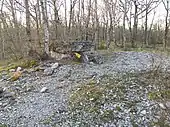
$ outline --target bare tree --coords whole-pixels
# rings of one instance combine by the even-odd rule
[[[2,50],[1,55],[1,59],[4,59],[5,57],[5,44],[4,39],[3,26],[3,19],[0,23],[0,34],[1,48],[1,52]],[[1,13],[0,19],[4,18],[2,17],[3,13],[2,12],[4,5],[4,0],[2,0],[1,3],[0,11]]]
[[[166,11],[165,22],[165,30],[164,37],[163,46],[166,50],[167,44],[167,37],[169,30],[169,8],[170,10],[169,5],[169,0],[162,0],[164,7]]]
[[[123,38],[122,36],[123,40],[123,47],[126,48],[126,19],[128,11],[127,7],[128,8],[127,6],[128,2],[127,0],[121,1],[123,0],[120,0],[120,7],[122,7],[123,15],[123,29],[122,34]]]
[[[152,13],[152,9],[153,11],[159,4],[159,0],[145,0],[145,32],[144,39],[144,43],[146,46],[149,45],[148,42],[148,33],[149,35],[148,30],[148,16],[151,11]]]
[[[114,42],[116,43],[115,29],[116,23],[116,10],[117,0],[113,1],[115,0],[104,0],[105,5],[107,13],[106,11],[106,14],[107,16],[110,20],[106,23],[108,24],[107,29],[107,49],[109,49],[111,42],[111,37],[113,41]]]
[[[29,45],[30,47],[31,43],[31,32],[30,19],[29,5],[29,0],[25,0],[26,16],[26,32],[28,37]]]
[[[91,0],[89,0],[88,3],[88,9],[87,7],[88,11],[87,18],[86,18],[85,31],[85,40],[88,40],[88,31],[90,20],[91,12],[92,4]]]
[[[114,48],[119,47],[129,48],[127,46],[133,47],[141,45],[147,45],[159,42],[163,42],[164,48],[168,46],[169,16],[169,0],[103,0],[101,1],[95,0],[34,0],[36,1],[31,0],[1,0],[0,21],[0,51],[3,59],[7,53],[6,52],[8,49],[9,54],[23,54],[28,48],[27,44],[31,44],[28,46],[35,48],[39,51],[43,50],[45,53],[49,54],[49,43],[57,43],[55,51],[64,50],[65,41],[69,44],[70,41],[78,39],[81,40],[88,40],[96,42],[96,48],[102,43],[106,44],[107,49],[114,46]],[[155,17],[159,18],[157,15],[156,9],[159,5],[161,1],[166,9],[162,12],[166,15],[164,22],[155,22]],[[41,44],[42,38],[44,38],[44,42]],[[154,27],[159,25],[159,29]],[[155,35],[156,37],[158,41],[155,41]],[[144,37],[141,40],[140,36]],[[151,24],[148,22],[151,21]],[[162,20],[160,16],[160,20]],[[59,48],[57,47],[62,46]]]
[[[70,0],[70,14],[69,21],[68,32],[70,35],[71,29],[71,25],[73,25],[74,12],[74,8],[76,4],[77,0]]]
[[[44,51],[48,56],[49,54],[49,34],[48,21],[46,13],[47,14],[46,12],[48,11],[44,9],[47,7],[45,7],[44,0],[41,0],[41,5],[43,18],[44,30]]]
[[[133,29],[132,42],[132,47],[134,48],[135,47],[135,43],[137,34],[137,30],[138,20],[138,4],[137,0],[133,0],[134,8],[135,9],[134,16],[134,20]]]
[[[95,37],[96,49],[99,45],[99,25],[98,12],[97,14],[98,10],[97,0],[95,0]]]

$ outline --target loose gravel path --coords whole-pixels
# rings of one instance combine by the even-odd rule
[[[100,123],[100,126],[109,127],[120,126],[118,127],[128,126],[126,127],[135,126],[149,126],[151,120],[156,120],[152,122],[157,122],[155,117],[160,117],[153,114],[160,110],[160,111],[169,110],[169,105],[165,106],[170,102],[166,102],[166,104],[160,103],[154,101],[150,101],[147,96],[150,86],[141,86],[133,80],[133,85],[127,85],[129,84],[124,82],[127,91],[123,96],[127,101],[132,102],[136,101],[137,103],[135,106],[136,114],[132,112],[130,114],[130,109],[125,101],[117,100],[119,95],[116,92],[114,95],[116,103],[109,103],[103,106],[103,110],[106,109],[118,108],[118,105],[121,111],[115,111],[116,119],[111,122],[103,123],[100,121],[96,123],[86,119],[88,117],[79,118],[86,121],[90,123],[83,124],[79,121],[71,121],[73,117],[69,116],[70,112],[68,108],[68,99],[72,90],[79,86],[86,83],[93,78],[96,81],[100,81],[101,77],[108,75],[112,77],[116,77],[120,75],[124,75],[127,73],[135,73],[146,72],[154,69],[158,67],[169,73],[170,69],[170,58],[156,54],[139,52],[119,52],[117,53],[113,53],[108,56],[106,55],[100,55],[101,64],[97,64],[93,63],[87,64],[61,65],[56,69],[54,70],[53,74],[46,76],[43,71],[32,71],[24,72],[22,77],[18,80],[13,82],[5,80],[5,71],[2,75],[0,81],[0,126],[4,124],[10,127],[44,127],[61,126],[65,127],[70,126],[74,127],[77,126],[94,126]],[[46,87],[48,90],[44,92],[40,92],[43,87]],[[166,122],[170,125],[170,118],[166,118]],[[46,66],[45,68],[51,68]]]

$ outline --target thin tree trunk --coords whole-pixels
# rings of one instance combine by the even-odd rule
[[[44,1],[42,0],[41,1],[42,12],[43,18],[44,32],[44,51],[48,56],[49,54],[49,33],[48,24],[48,20],[46,16],[47,16],[46,13],[46,11],[44,5]]]
[[[146,3],[144,4],[146,4],[145,17],[145,29],[144,42],[145,45],[148,46],[148,26],[147,28],[148,22],[148,7],[147,3],[148,4],[147,0],[146,1]]]
[[[152,28],[155,16],[156,12],[155,10],[153,16],[150,26],[148,36],[148,44],[150,41],[150,37],[152,30]],[[155,47],[156,41],[154,44],[154,49]],[[156,38],[156,40],[157,40],[157,39]]]
[[[81,3],[81,15],[83,23],[82,22],[83,27],[82,25],[82,31],[83,29],[81,36],[81,40],[84,40],[84,36],[85,26],[85,18],[84,20],[85,15],[84,4],[84,0],[82,0]]]
[[[164,44],[163,42],[164,45],[163,46],[165,50],[167,46],[167,37],[169,29],[168,27],[168,23],[169,9],[169,1],[167,0],[167,7],[166,11],[165,24],[165,29],[164,40]]]
[[[16,30],[16,39],[18,40],[16,40],[20,45],[20,39],[19,28],[16,15],[15,10],[14,4],[14,0],[10,0],[10,3],[12,15],[14,27]],[[20,46],[16,46],[16,49],[19,53],[20,50]]]
[[[25,0],[26,16],[26,31],[28,38],[28,45],[30,48],[31,44],[31,39],[32,41],[31,36],[31,32],[30,19],[29,5],[29,0]]]
[[[39,6],[38,8],[38,3],[37,6],[34,6],[35,13],[36,17],[35,15],[36,21],[35,19],[36,25],[36,29],[37,35],[38,45],[41,50],[41,42],[40,35],[41,37],[40,32],[40,27],[39,23],[38,10]],[[40,22],[41,22],[41,21],[40,20]]]
[[[126,28],[125,23],[126,19],[127,7],[127,1],[125,0],[124,6],[124,10],[123,21],[123,46],[125,50],[126,46],[126,32],[125,34],[126,30],[125,32]]]
[[[92,5],[91,0],[89,0],[88,7],[88,15],[86,20],[85,33],[85,40],[88,40],[88,29],[90,20],[91,10],[91,3]]]
[[[54,11],[55,25],[55,36],[57,40],[58,35],[57,31],[58,33],[58,27],[59,17],[57,7],[56,3],[57,5],[56,0],[53,0],[54,7]]]
[[[1,23],[0,26],[0,36],[1,46],[2,44],[1,49],[2,49],[1,52],[1,59],[4,59],[5,57],[5,47],[4,49],[5,45],[4,41],[4,37],[3,33],[4,35]]]
[[[64,9],[65,7],[64,12],[64,16],[65,22],[64,33],[64,37],[66,41],[68,37],[66,36],[68,35],[67,30],[67,2],[66,1],[68,0],[64,0]]]
[[[137,34],[137,22],[138,18],[137,20],[138,16],[137,17],[138,8],[137,1],[135,0],[134,2],[135,10],[134,19],[133,32],[132,43],[132,47],[133,49],[135,47],[135,43]]]
[[[96,49],[99,47],[99,24],[98,17],[97,8],[98,10],[97,4],[97,0],[95,0],[95,37]]]

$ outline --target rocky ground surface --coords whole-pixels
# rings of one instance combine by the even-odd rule
[[[170,58],[156,54],[139,52],[117,52],[119,53],[103,54],[98,54],[94,61],[87,64],[62,64],[49,61],[43,62],[37,68],[25,69],[22,72],[22,76],[16,81],[10,81],[9,79],[8,72],[1,72],[0,79],[0,127],[48,127],[59,126],[68,127],[92,127],[96,126],[107,127],[130,127],[137,126],[141,127],[146,126],[170,126],[170,73]]]

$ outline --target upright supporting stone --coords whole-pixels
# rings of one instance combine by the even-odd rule
[[[89,58],[88,57],[85,53],[85,52],[92,51],[95,49],[95,46],[93,42],[85,41],[78,41],[76,42],[72,42],[71,47],[71,51],[75,53],[79,53],[81,56],[81,58],[80,58],[82,62],[87,63],[89,62]]]

